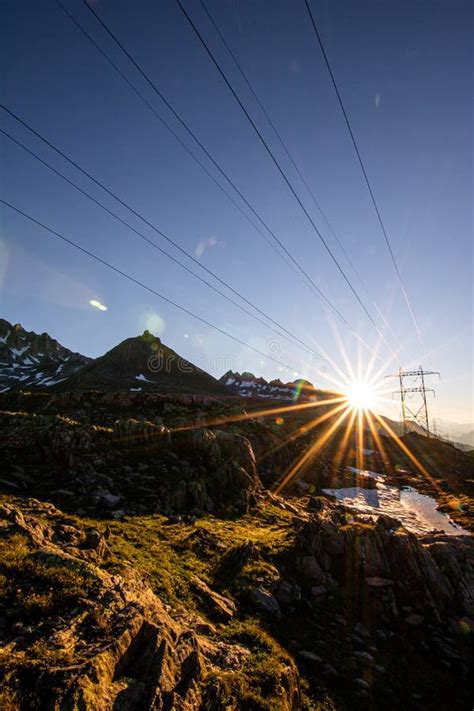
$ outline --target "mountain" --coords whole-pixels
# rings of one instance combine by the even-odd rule
[[[279,379],[268,381],[261,377],[257,377],[253,374],[248,372],[239,373],[228,370],[218,381],[226,386],[228,390],[243,397],[252,397],[282,400],[308,400],[317,398],[317,392],[311,382],[302,379],[291,382],[284,383]]]
[[[471,448],[474,448],[474,430],[470,430],[472,431],[465,433],[464,435],[456,437],[458,443],[465,445]]]
[[[46,333],[38,334],[26,331],[20,324],[13,325],[6,320],[0,318],[0,392],[11,392],[23,389],[38,389],[49,388],[64,381],[81,368],[91,362],[90,358],[71,351],[52,338]]]
[[[146,331],[140,336],[126,339],[106,353],[84,367],[58,386],[57,389],[63,391],[82,391],[87,390],[144,392],[149,391],[171,393],[229,395],[229,391],[213,377],[188,361],[162,343],[160,339]]]
[[[436,424],[438,431],[442,433],[444,437],[448,435],[450,439],[455,440],[459,442],[463,442],[466,436],[474,438],[474,422],[466,422],[462,423],[451,420],[439,418],[436,418]],[[472,439],[473,443],[474,439]]]

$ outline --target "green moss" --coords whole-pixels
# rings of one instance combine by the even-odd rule
[[[74,606],[81,597],[87,596],[94,597],[95,577],[86,565],[54,555],[46,555],[35,550],[26,537],[20,534],[15,534],[0,540],[0,603],[7,607],[15,608],[21,613],[22,621],[30,621],[40,619],[52,613],[59,614],[66,608]]]
[[[0,673],[0,708],[3,711],[20,711],[20,705],[17,694],[14,689],[11,688],[10,683],[10,674],[5,674],[3,679]]]
[[[139,517],[131,521],[113,525],[109,545],[114,557],[106,564],[109,570],[120,572],[120,567],[124,561],[133,565],[146,579],[154,591],[166,603],[178,608],[195,609],[196,603],[189,586],[189,578],[191,574],[203,575],[205,566],[191,550],[177,551],[185,538],[193,528],[189,526],[166,526],[164,517]]]
[[[233,621],[222,630],[219,636],[223,641],[240,644],[252,651],[240,669],[232,672],[212,672],[205,680],[205,709],[219,709],[238,701],[239,707],[255,711],[272,711],[281,707],[282,679],[287,671],[293,664],[292,660],[270,635],[264,631],[257,620],[251,619],[242,621]]]

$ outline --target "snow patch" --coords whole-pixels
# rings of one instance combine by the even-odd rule
[[[29,349],[29,345],[28,345],[18,349],[14,348],[10,348],[10,352],[12,353],[16,356],[20,356],[24,353]]]
[[[43,384],[47,387],[54,385],[63,381],[67,379],[66,378],[62,378],[60,379],[55,380],[51,380],[48,382],[44,382]]]

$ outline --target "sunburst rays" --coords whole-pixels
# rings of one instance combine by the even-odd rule
[[[360,349],[355,363],[349,357],[336,333],[339,344],[342,367],[328,357],[325,358],[332,367],[330,373],[324,371],[321,375],[331,387],[324,395],[305,402],[259,407],[251,402],[239,413],[197,419],[171,428],[171,433],[237,425],[252,421],[269,421],[285,426],[269,445],[259,451],[257,457],[259,463],[270,459],[280,451],[293,445],[304,438],[309,439],[300,448],[300,453],[285,469],[272,488],[277,494],[286,489],[292,481],[306,471],[327,446],[332,446],[331,457],[331,470],[336,473],[345,467],[349,462],[362,471],[365,467],[367,456],[379,457],[386,471],[393,473],[395,469],[393,458],[394,444],[423,476],[436,486],[428,471],[405,441],[398,436],[385,418],[378,414],[392,400],[387,397],[389,391],[383,377],[395,358],[394,353],[378,367],[380,342],[372,349],[367,364],[363,367]],[[153,432],[132,434],[132,443],[139,446],[142,440],[148,445],[153,441]],[[156,438],[162,434],[157,430]]]
[[[306,464],[310,462],[328,441],[333,434],[340,426],[344,420],[350,413],[350,409],[341,405],[343,411],[335,421],[326,429],[324,433],[320,435],[308,449],[289,470],[275,487],[275,493],[280,493],[287,484],[294,479],[297,474]]]

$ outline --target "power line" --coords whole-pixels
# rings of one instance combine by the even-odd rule
[[[210,11],[203,0],[200,1],[201,6],[232,59],[249,90],[254,98],[272,129],[284,151],[302,182],[311,198],[324,220],[328,228],[369,298],[370,296],[366,285],[355,265],[346,250],[321,206],[309,184],[287,146],[279,131],[254,88],[237,57],[228,43]],[[373,305],[383,322],[397,342],[400,347],[404,347],[374,300],[372,300]]]
[[[423,343],[420,331],[405,287],[403,281],[399,267],[393,251],[389,237],[383,220],[366,170],[345,108],[327,55],[311,9],[308,0],[305,0],[305,4],[328,71],[342,112],[365,180],[386,244],[399,281],[400,286],[419,339]]]
[[[224,178],[228,182],[258,220],[263,225],[277,245],[282,249],[284,253],[304,276],[312,287],[319,295],[331,308],[335,309],[321,290],[293,257],[289,251],[268,225],[245,197],[236,185],[184,120],[167,99],[163,93],[150,78],[134,58],[124,45],[106,24],[95,10],[86,0],[83,1],[86,7],[94,16],[102,27],[122,51],[152,89],[200,148]],[[337,311],[335,312],[344,320]]]
[[[272,129],[285,153],[305,187],[313,202],[323,218],[329,230],[333,236],[348,262],[360,281],[362,280],[357,270],[327,217],[309,184],[287,146],[278,129],[258,95],[243,68],[237,57],[229,45],[217,23],[203,0],[200,0],[200,4],[237,68],[245,83]]]
[[[207,168],[195,153],[191,150],[167,121],[162,117],[151,103],[147,99],[142,92],[138,90],[125,74],[100,46],[90,34],[70,12],[65,7],[60,0],[56,0],[57,4],[65,14],[86,38],[96,49],[134,93],[145,105],[152,113],[157,120],[167,129],[181,146],[199,166],[214,183],[226,196],[239,211],[243,216],[265,240],[276,253],[293,269],[295,268],[287,261],[285,256],[278,251],[274,243],[252,220],[248,215],[224,187]]]
[[[98,262],[104,266],[156,296],[195,319],[233,340],[243,346],[272,361],[290,371],[292,371],[291,366],[248,344],[232,334],[209,321],[201,317],[132,276],[98,256],[94,253],[53,229],[49,227],[17,207],[5,200],[0,198],[0,203],[3,204],[64,242]]]
[[[321,354],[316,351],[271,317],[215,273],[196,259],[186,250],[182,247],[114,193],[102,183],[34,129],[6,107],[0,105],[3,109],[47,145],[73,166],[121,204],[152,229],[198,266],[263,316],[271,322],[320,358]],[[64,179],[111,214],[115,216],[120,220],[114,213],[93,198],[87,193],[77,186],[70,179]],[[131,229],[152,245],[160,249],[156,244],[147,238],[141,233],[130,226]],[[51,168],[55,172],[62,177],[61,173],[55,169]],[[39,158],[45,165],[47,163]],[[123,223],[129,225],[124,220]]]
[[[3,129],[0,129],[0,133],[7,137],[19,147],[95,204],[150,245],[222,297],[231,303],[249,316],[270,329],[280,337],[285,339],[298,347],[302,347],[314,354],[316,357],[324,359],[322,355],[270,317],[253,304],[252,307],[261,313],[270,321],[287,333],[288,336],[275,329],[261,318],[250,311],[209,282],[172,255],[107,207],[85,190],[79,186],[49,163],[43,159]]]
[[[347,275],[339,263],[333,252],[298,195],[296,191],[255,123],[237,94],[220,65],[209,48],[203,37],[182,4],[180,0],[176,0],[177,4],[224,81],[234,97],[270,157],[305,215],[316,234],[324,246],[329,255],[360,305],[386,346],[395,357],[395,353],[378,327],[377,324],[367,308]],[[88,0],[83,0],[86,4]]]
[[[374,351],[357,332],[335,306],[332,302],[317,285],[291,253],[263,220],[248,201],[190,128],[157,87],[130,53],[86,0],[82,0],[85,6],[93,14],[104,29],[125,54],[137,70],[177,119],[187,132],[199,146],[213,164],[230,184],[256,217],[261,222],[298,270],[302,274],[313,289],[338,316],[362,345],[372,352]],[[373,324],[384,342],[386,342],[372,318]]]

